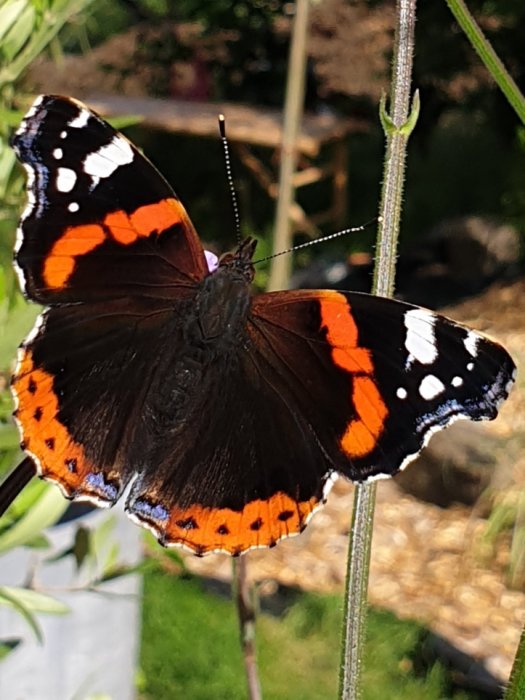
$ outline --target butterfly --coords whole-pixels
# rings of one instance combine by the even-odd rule
[[[15,135],[13,146],[27,173],[28,202],[19,227],[15,255],[20,282],[28,298],[46,307],[20,348],[12,385],[23,448],[29,457],[19,469],[19,487],[34,473],[58,484],[66,497],[111,507],[126,490],[126,511],[133,520],[151,529],[163,545],[182,544],[199,555],[220,550],[235,555],[255,547],[273,546],[283,537],[301,532],[339,474],[358,482],[394,475],[416,457],[433,432],[459,418],[494,419],[515,377],[515,365],[504,348],[481,335],[428,310],[395,300],[352,292],[301,290],[256,294],[252,290],[256,241],[248,237],[218,260],[206,252],[182,204],[158,171],[128,140],[80,102],[61,96],[41,96],[34,102]],[[12,477],[0,491],[4,503],[17,479]]]

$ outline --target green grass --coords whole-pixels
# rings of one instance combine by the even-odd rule
[[[243,664],[239,648],[237,622],[234,608],[228,599],[207,591],[199,579],[188,577],[174,577],[153,569],[145,575],[140,695],[145,700],[171,700],[176,697],[191,700],[242,700],[246,698]],[[280,618],[263,612],[258,618],[257,631],[258,658],[264,697],[271,700],[317,700],[337,697],[341,611],[340,596],[299,594]],[[372,610],[370,614],[364,700],[444,700],[466,700],[475,696],[450,690],[445,670],[437,664],[426,668],[421,660],[421,646],[427,632],[416,623],[399,621],[390,613]]]

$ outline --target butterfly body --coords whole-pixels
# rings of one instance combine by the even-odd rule
[[[12,383],[23,446],[44,478],[57,482],[68,497],[111,506],[129,486],[126,508],[132,519],[152,529],[163,544],[183,544],[198,554],[221,550],[235,555],[253,547],[271,546],[283,537],[299,533],[324,499],[337,473],[358,481],[391,476],[416,457],[433,432],[459,418],[493,419],[512,384],[515,368],[507,352],[497,344],[434,313],[404,303],[356,293],[321,290],[255,294],[251,289],[255,240],[248,239],[220,259],[217,269],[210,269],[202,245],[180,201],[152,165],[126,139],[83,105],[68,98],[45,96],[36,101],[16,134],[13,146],[28,172],[29,201],[20,226],[15,258],[26,295],[48,307],[21,348]]]

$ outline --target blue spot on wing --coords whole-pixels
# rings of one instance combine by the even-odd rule
[[[153,504],[144,500],[136,500],[131,507],[133,511],[138,514],[157,521],[164,521],[168,519],[169,515],[168,511],[164,507],[159,504]]]
[[[112,483],[106,482],[104,476],[101,472],[96,473],[91,471],[86,477],[85,481],[91,488],[97,491],[109,501],[115,501],[118,497],[118,488]]]

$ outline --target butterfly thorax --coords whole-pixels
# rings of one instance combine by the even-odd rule
[[[195,301],[196,321],[194,328],[195,335],[193,339],[206,344],[210,343],[215,344],[220,340],[237,342],[246,325],[246,319],[250,304],[250,285],[242,275],[230,268],[220,267],[217,271],[208,276],[203,282],[199,290]]]
[[[250,289],[254,274],[254,269],[251,261],[257,241],[248,238],[244,240],[234,252],[225,254],[221,259],[218,268],[204,279],[199,288],[195,300],[195,311],[194,322],[187,329],[189,342],[202,346],[214,345],[216,349],[228,351],[232,344],[238,343],[246,333],[246,319],[249,311],[251,299]]]

